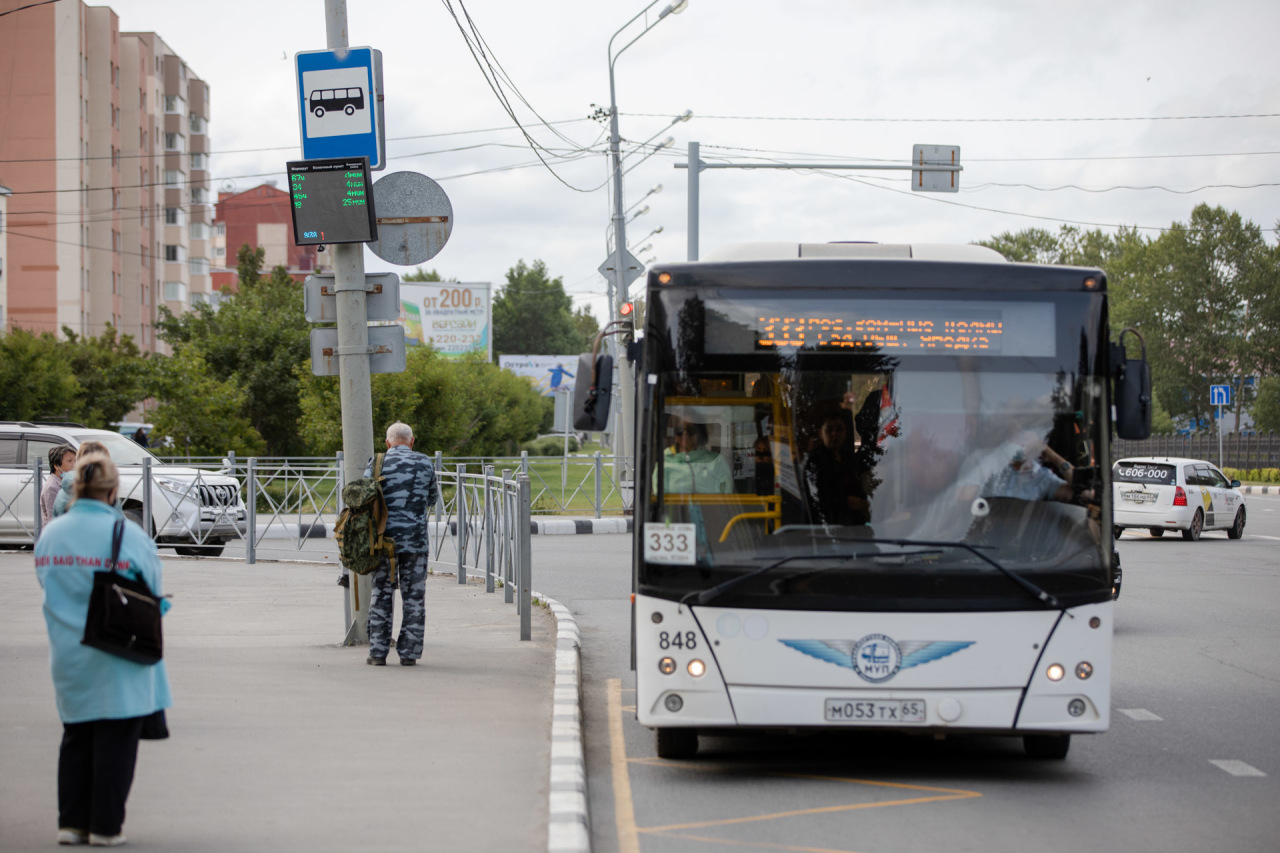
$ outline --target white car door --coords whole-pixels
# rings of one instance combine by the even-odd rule
[[[1227,529],[1234,523],[1235,516],[1239,502],[1238,495],[1231,486],[1229,480],[1215,467],[1209,465],[1209,474],[1213,482],[1212,489],[1216,521],[1215,527]]]
[[[0,435],[0,531],[7,540],[32,538],[34,534],[34,509],[37,505],[32,482],[33,474],[29,467],[24,466],[25,457],[20,455],[22,442],[20,434]]]
[[[1200,463],[1195,466],[1195,472],[1202,496],[1202,504],[1204,508],[1204,529],[1213,529],[1223,526],[1218,517],[1218,510],[1222,508],[1222,498],[1217,494],[1218,490],[1214,486],[1215,480],[1210,466],[1205,463]]]

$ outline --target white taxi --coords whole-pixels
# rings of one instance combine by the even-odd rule
[[[1166,530],[1179,530],[1188,541],[1198,540],[1203,530],[1225,529],[1230,539],[1242,538],[1246,520],[1245,502],[1238,480],[1228,480],[1216,466],[1202,460],[1164,457],[1135,457],[1120,460],[1113,465],[1114,534],[1117,539],[1125,528],[1145,528],[1152,536],[1161,537]]]

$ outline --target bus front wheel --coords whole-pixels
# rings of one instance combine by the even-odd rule
[[[664,759],[679,760],[691,759],[696,755],[698,748],[698,735],[696,729],[682,728],[660,728],[655,730],[655,739],[657,756]]]
[[[1043,760],[1060,760],[1065,758],[1069,751],[1071,735],[1028,735],[1023,738],[1025,751],[1029,758]]]

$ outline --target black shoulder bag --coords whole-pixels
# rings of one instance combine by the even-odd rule
[[[116,571],[118,563],[125,521],[117,520],[113,529],[111,557],[106,571],[95,572],[82,644],[140,664],[153,665],[163,658],[160,598],[154,595],[142,577],[134,578]]]

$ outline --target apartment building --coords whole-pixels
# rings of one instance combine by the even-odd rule
[[[294,241],[290,195],[277,187],[273,180],[241,192],[219,192],[214,218],[214,259],[213,284],[216,290],[226,285],[234,288],[237,278],[237,258],[241,245],[264,249],[263,273],[268,273],[276,266],[284,266],[296,280],[301,280],[311,273],[325,268],[326,254],[317,252],[317,246],[298,246]]]
[[[8,188],[0,184],[0,330],[5,329],[5,307],[8,303],[7,294],[7,281],[5,273],[7,264],[7,236],[5,232],[8,198],[12,192]]]
[[[209,185],[209,88],[155,32],[119,32],[119,18],[111,8],[66,0],[58,3],[23,9],[0,19],[0,78],[0,181],[12,190],[7,218],[8,252],[5,326],[60,333],[64,326],[81,335],[99,336],[109,322],[145,350],[164,351],[153,330],[160,303],[179,313],[211,295],[212,207]]]

